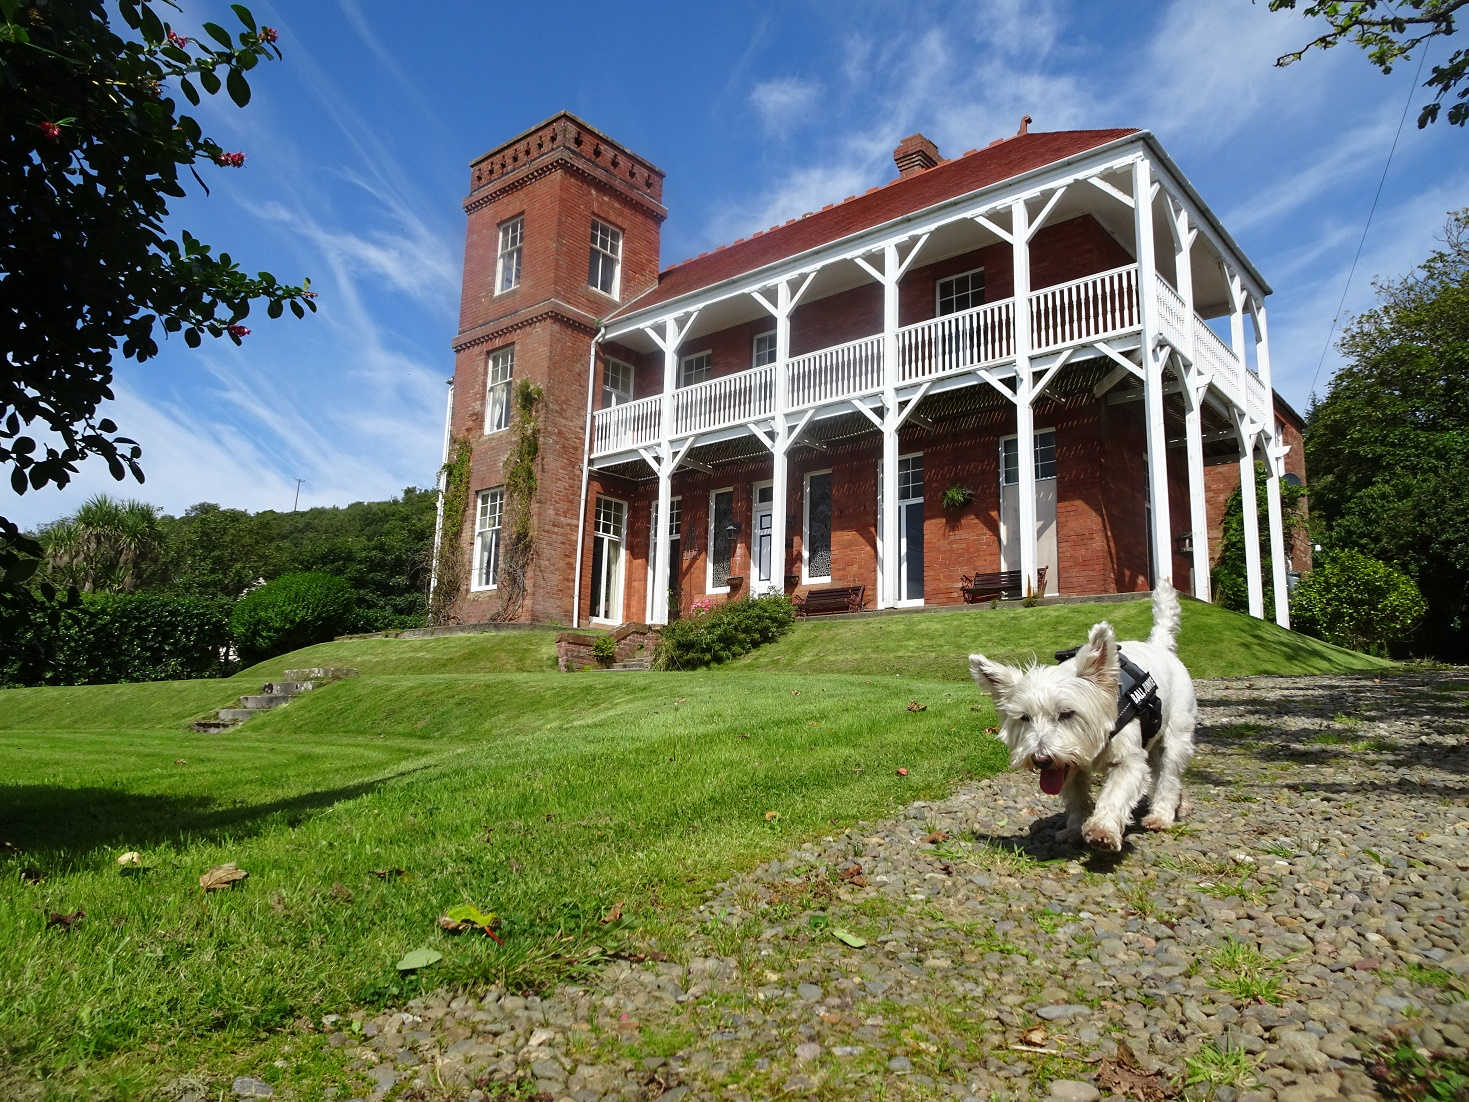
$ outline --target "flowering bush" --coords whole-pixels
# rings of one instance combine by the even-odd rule
[[[699,598],[692,604],[692,615],[697,618],[707,616],[713,611],[715,603],[713,598],[709,596]]]

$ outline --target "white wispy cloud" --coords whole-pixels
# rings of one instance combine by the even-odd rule
[[[768,133],[780,136],[786,136],[802,126],[816,121],[813,111],[822,93],[821,82],[794,77],[782,77],[758,82],[751,91],[749,98],[763,129]]]

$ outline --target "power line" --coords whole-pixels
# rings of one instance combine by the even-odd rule
[[[1414,93],[1419,87],[1419,78],[1429,49],[1425,44],[1414,79],[1410,87],[1388,156],[1363,228],[1362,234],[1335,314],[1316,367],[1310,388],[1311,399],[1314,405],[1316,397],[1315,387],[1348,294],[1357,265],[1389,170]]]

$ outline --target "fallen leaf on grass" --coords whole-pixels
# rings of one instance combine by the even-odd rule
[[[383,880],[397,879],[407,875],[407,870],[396,867],[391,868],[370,870],[370,875]]]
[[[329,890],[328,895],[333,899],[339,902],[348,903],[353,902],[354,897],[352,892],[341,882],[334,882]]]
[[[401,972],[411,972],[432,965],[442,959],[442,954],[430,949],[417,949],[406,954],[396,965],[397,970]]]
[[[926,711],[927,706],[915,700],[911,700],[907,706],[907,711],[916,713]]]
[[[858,864],[854,864],[840,871],[841,879],[854,887],[868,887],[868,882],[863,874],[862,867]]]
[[[909,771],[906,767],[901,767],[896,770],[896,774],[901,777],[906,777],[909,775]]]
[[[69,931],[84,919],[86,911],[80,909],[71,913],[50,912],[46,924],[46,928],[58,928]]]
[[[179,758],[181,759],[175,759],[174,762],[175,765],[187,765],[188,763],[186,759]]]
[[[941,830],[935,830],[926,836],[924,840],[925,844],[937,844],[942,843],[948,840],[949,836],[948,832]]]
[[[487,935],[498,944],[504,944],[501,938],[492,930],[498,916],[491,912],[484,912],[472,904],[461,904],[452,908],[437,920],[438,927],[447,933],[456,934],[475,929]]]
[[[141,854],[136,851],[129,851],[117,857],[117,862],[120,866],[127,867],[139,867],[143,864]]]
[[[1125,1097],[1138,1099],[1142,1102],[1162,1102],[1170,1097],[1169,1085],[1160,1073],[1149,1073],[1142,1070],[1138,1065],[1134,1054],[1124,1041],[1118,1040],[1116,1059],[1103,1059],[1098,1069],[1097,1084]]]
[[[222,890],[248,877],[248,872],[239,868],[232,862],[212,868],[199,877],[199,883],[205,892]]]
[[[1021,1041],[1026,1044],[1038,1046],[1044,1045],[1048,1039],[1048,1033],[1044,1026],[1037,1025],[1026,1030],[1021,1037]]]
[[[603,925],[614,923],[620,920],[622,916],[624,905],[624,901],[617,901],[612,907],[600,920]]]
[[[798,689],[794,689],[789,692],[792,697],[799,696],[801,691]]]
[[[830,931],[833,937],[852,948],[864,948],[867,944],[866,940],[858,936],[843,928],[833,927]]]
[[[764,815],[765,821],[770,822],[777,821],[780,817],[779,811],[769,810]]]

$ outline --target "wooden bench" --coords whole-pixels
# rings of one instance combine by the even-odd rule
[[[857,612],[862,610],[865,594],[865,585],[852,585],[811,590],[803,596],[797,596],[792,599],[798,616],[805,616]]]
[[[1023,583],[1021,570],[986,573],[977,573],[973,576],[961,575],[961,590],[965,603],[971,603],[996,599],[1017,599],[1026,595],[1020,591]],[[1038,571],[1036,592],[1044,595],[1048,566],[1041,566]]]

